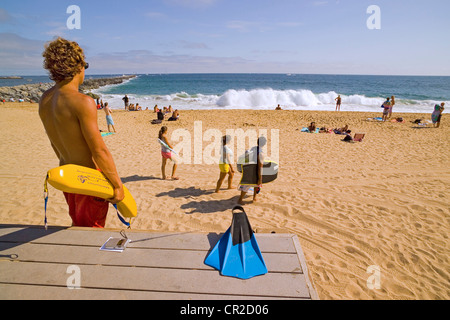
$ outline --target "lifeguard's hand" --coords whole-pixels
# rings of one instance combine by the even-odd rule
[[[113,204],[116,204],[122,201],[124,198],[125,197],[124,192],[123,185],[119,188],[114,188],[114,196],[111,198],[106,200],[109,202]]]

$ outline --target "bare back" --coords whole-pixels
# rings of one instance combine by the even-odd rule
[[[51,143],[54,150],[60,161],[60,165],[71,164],[75,164],[92,168],[96,168],[88,143],[89,139],[101,140],[96,119],[92,121],[92,116],[97,114],[95,103],[92,99],[74,90],[62,87],[55,86],[43,95],[39,104],[39,114]],[[96,132],[99,137],[94,137]]]

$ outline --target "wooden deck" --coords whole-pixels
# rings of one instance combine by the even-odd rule
[[[53,227],[46,230],[42,227],[34,226],[0,225],[0,299],[135,299],[182,300],[193,299],[197,300],[256,299],[319,299],[309,280],[304,257],[297,236],[288,234],[255,234],[269,272],[265,275],[246,280],[221,276],[218,271],[204,264],[204,259],[222,235],[214,233],[207,234],[189,233],[154,233],[134,231],[127,231],[127,235],[132,241],[122,253],[100,251],[99,249],[110,236],[120,237],[118,230],[97,230],[85,228],[73,228]],[[76,275],[69,266],[79,268],[80,289],[68,289],[67,284],[74,284],[69,280]]]

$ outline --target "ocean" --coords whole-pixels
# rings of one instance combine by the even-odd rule
[[[339,93],[342,98],[341,111],[355,111],[382,112],[380,107],[386,97],[395,96],[396,104],[393,112],[404,113],[432,113],[435,104],[446,102],[446,114],[450,109],[450,77],[436,76],[381,76],[359,75],[316,75],[294,74],[150,74],[138,76],[119,85],[108,86],[92,91],[98,94],[115,109],[125,108],[122,99],[125,94],[129,95],[130,103],[138,103],[145,108],[153,109],[156,104],[161,107],[171,105],[176,109],[274,109],[279,103],[284,110],[312,110],[335,111],[335,99]],[[21,80],[0,80],[0,86],[25,83],[48,82],[48,77],[43,77],[25,77]],[[98,78],[111,76],[89,75],[85,78]]]
[[[335,99],[339,93],[342,98],[341,111],[355,111],[382,112],[381,105],[387,97],[396,96],[394,112],[415,113],[432,113],[435,104],[446,102],[448,112],[450,100],[450,77],[404,76],[327,75],[279,74],[150,74],[141,75],[123,84],[101,88],[95,91],[114,108],[119,109],[124,107],[122,99],[126,93],[130,98],[130,103],[138,103],[145,108],[152,109],[156,104],[161,107],[171,105],[176,109],[274,109],[279,103],[283,109],[294,110],[314,110],[335,111]]]

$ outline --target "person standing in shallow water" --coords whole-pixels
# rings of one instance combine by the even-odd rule
[[[39,103],[39,114],[53,149],[59,160],[60,165],[72,164],[100,170],[112,184],[114,194],[112,198],[105,200],[94,197],[76,194],[64,193],[69,209],[69,214],[72,219],[73,226],[90,227],[104,227],[108,210],[108,202],[116,204],[124,199],[124,190],[112,156],[100,134],[97,121],[97,107],[95,101],[90,97],[79,92],[79,87],[84,81],[85,71],[89,66],[85,61],[83,49],[76,43],[62,38],[58,38],[47,45],[43,54],[44,60],[44,67],[50,72],[50,78],[56,82],[55,86],[50,89],[43,94]]]
[[[337,95],[339,96],[335,99],[336,103],[336,107],[335,111],[340,111],[340,110],[342,99],[340,95]]]
[[[125,95],[122,99],[124,102],[126,112],[127,110],[128,112],[129,100],[129,99],[127,95]]]

